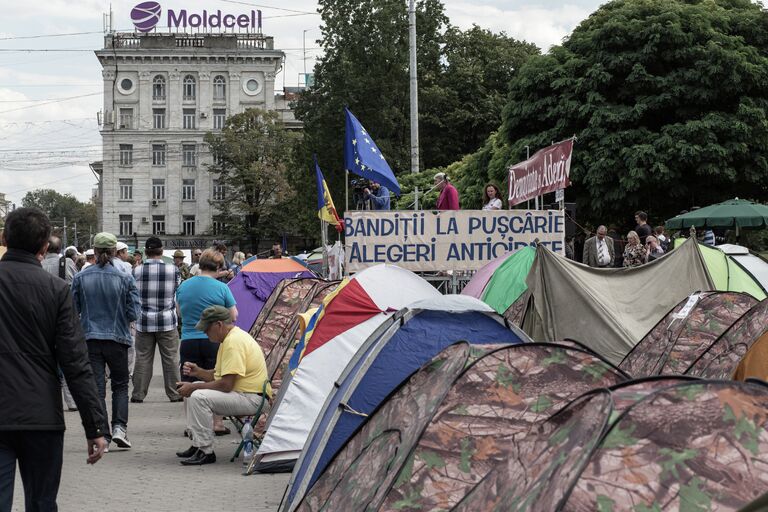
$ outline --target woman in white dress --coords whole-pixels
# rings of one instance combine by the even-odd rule
[[[502,207],[501,193],[499,187],[492,183],[490,183],[485,186],[484,191],[484,200],[482,210],[500,210]]]

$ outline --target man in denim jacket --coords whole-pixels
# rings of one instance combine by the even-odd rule
[[[102,404],[106,412],[105,392],[105,366],[109,367],[112,391],[112,434],[107,438],[121,448],[130,448],[131,444],[127,437],[128,403],[128,348],[133,344],[129,324],[136,320],[140,312],[140,297],[133,278],[115,268],[113,263],[117,242],[116,237],[110,233],[99,233],[93,238],[96,262],[76,275],[72,285],[73,296],[87,342],[90,360]]]

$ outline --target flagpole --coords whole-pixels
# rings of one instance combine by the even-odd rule
[[[327,279],[329,272],[328,243],[327,222],[321,219],[321,231],[322,255],[323,259],[322,268],[322,277]]]
[[[348,191],[349,177],[349,171],[345,169],[345,215],[347,214],[346,213],[349,208],[349,195]]]

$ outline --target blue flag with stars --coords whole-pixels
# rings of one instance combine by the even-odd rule
[[[381,184],[399,196],[401,190],[398,182],[385,158],[371,137],[355,116],[345,107],[346,121],[346,132],[344,144],[345,167],[349,172]]]

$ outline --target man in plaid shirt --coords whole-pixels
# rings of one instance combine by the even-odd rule
[[[163,244],[159,238],[149,237],[145,245],[146,261],[133,271],[141,301],[141,316],[136,325],[136,358],[133,379],[132,403],[142,403],[145,397],[152,377],[155,346],[158,347],[162,361],[165,391],[171,402],[183,401],[176,389],[176,383],[180,381],[179,360],[179,337],[177,329],[177,319],[175,293],[181,281],[180,273],[177,266],[162,262]]]

